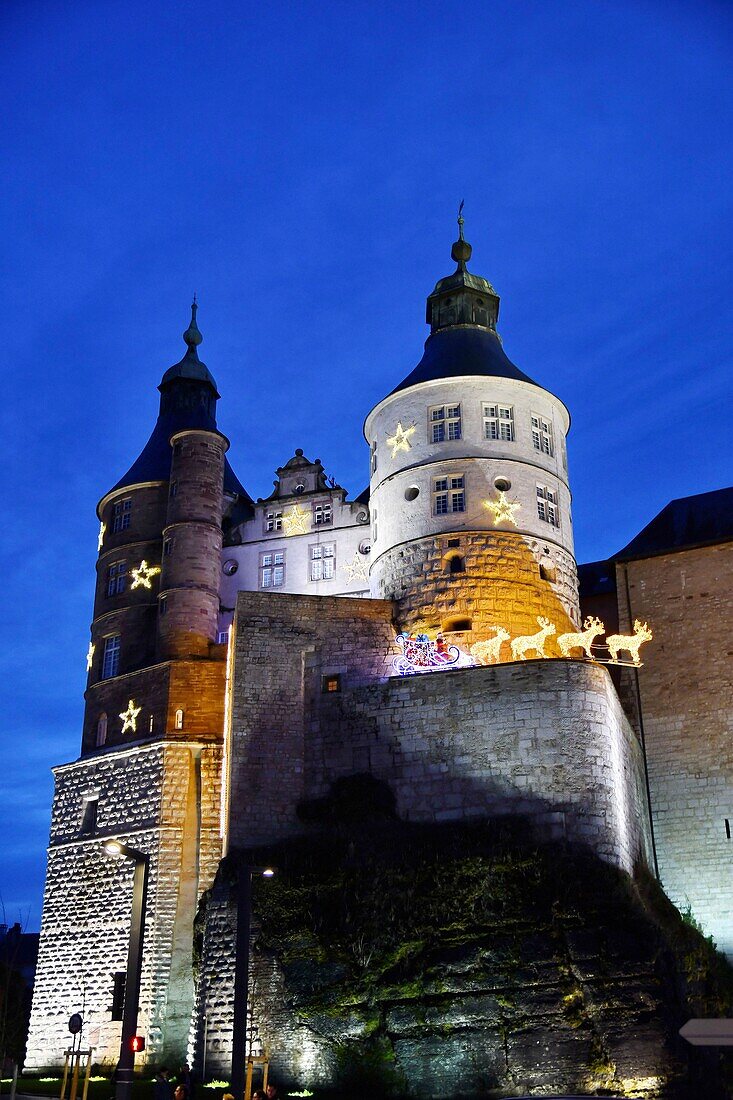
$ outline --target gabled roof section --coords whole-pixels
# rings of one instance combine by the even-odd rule
[[[634,539],[615,556],[616,561],[630,560],[654,556],[676,551],[733,541],[733,486],[671,501]]]

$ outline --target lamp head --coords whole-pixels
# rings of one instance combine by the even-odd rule
[[[102,843],[104,850],[109,856],[118,857],[123,854],[123,845],[117,839],[111,838]]]

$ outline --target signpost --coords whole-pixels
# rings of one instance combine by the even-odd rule
[[[679,1031],[680,1036],[694,1046],[705,1046],[709,1047],[724,1046],[733,1046],[733,1018],[720,1018],[716,1019],[690,1019]]]

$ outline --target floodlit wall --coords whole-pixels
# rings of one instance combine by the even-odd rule
[[[126,968],[132,897],[132,862],[104,854],[102,840],[113,835],[150,855],[150,869],[140,1005],[140,1032],[148,1038],[144,1062],[184,1059],[193,1000],[193,982],[191,966],[193,921],[200,892],[212,882],[221,853],[218,841],[220,746],[156,743],[109,752],[55,769],[56,782],[42,923],[26,1062],[29,1071],[60,1066],[69,1041],[68,1018],[75,1011],[84,1012],[84,1040],[95,1048],[94,1062],[117,1064],[122,1023],[111,1021],[113,974]],[[96,797],[97,814],[93,829],[85,834],[85,803]]]
[[[618,564],[617,582],[621,630],[624,634],[637,618],[648,622],[655,634],[644,653],[644,666],[637,675],[647,753],[656,845],[662,884],[669,897],[683,911],[688,909],[722,951],[733,956],[733,679],[730,626],[733,609],[733,544],[723,544]],[[628,695],[635,702],[634,672],[624,673]]]

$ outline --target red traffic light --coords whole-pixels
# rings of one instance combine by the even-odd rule
[[[141,1053],[145,1048],[145,1037],[136,1034],[129,1039],[129,1048],[134,1053]]]

